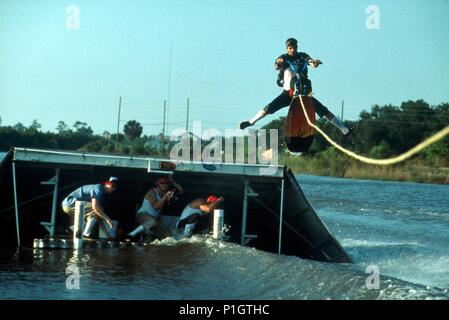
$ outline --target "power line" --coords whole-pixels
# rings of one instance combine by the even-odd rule
[[[429,125],[429,123],[417,122],[398,121],[390,120],[372,119],[362,119],[361,122],[374,122],[391,123],[409,124],[425,125]]]

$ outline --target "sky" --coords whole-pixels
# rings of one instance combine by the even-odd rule
[[[71,126],[77,121],[85,122],[98,134],[117,131],[119,100],[122,96],[120,131],[128,120],[136,120],[142,124],[145,134],[157,134],[163,130],[163,100],[167,100],[167,134],[176,128],[185,128],[187,112],[187,99],[190,99],[189,129],[194,121],[201,121],[202,129],[236,129],[239,122],[250,118],[280,93],[273,64],[276,57],[285,52],[285,39],[295,37],[299,42],[299,50],[324,62],[319,68],[309,70],[315,97],[339,116],[344,99],[344,119],[356,120],[362,110],[370,110],[373,104],[399,104],[404,101],[422,99],[433,105],[449,101],[449,0],[369,0],[334,1],[270,0],[168,0],[164,1],[78,0],[63,1],[1,0],[0,5],[0,115],[3,125],[13,125],[20,122],[27,126],[35,119],[42,125],[42,130],[55,132],[60,120]],[[256,128],[288,113],[286,108],[258,122]]]

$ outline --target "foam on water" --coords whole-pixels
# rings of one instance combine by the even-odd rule
[[[188,244],[200,246],[204,249],[205,256],[203,257],[207,262],[198,267],[197,272],[203,275],[205,283],[209,283],[211,287],[206,294],[200,293],[194,298],[207,299],[212,297],[230,299],[448,299],[449,295],[446,290],[412,283],[391,277],[382,276],[380,290],[369,290],[366,285],[368,274],[359,265],[322,263],[303,259],[296,257],[273,254],[231,243],[220,242],[213,239],[194,236],[196,237],[180,241]],[[384,243],[380,242],[371,244],[375,246],[404,245],[399,243]],[[222,288],[218,296],[213,287]]]
[[[341,243],[345,248],[366,247],[389,247],[408,246],[412,247],[423,246],[419,243],[415,242],[396,242],[376,241],[372,241],[356,239],[344,239]]]
[[[449,190],[447,186],[437,185],[344,179],[300,176],[300,180],[302,188],[323,219],[354,260],[355,264],[362,268],[371,264],[379,266],[381,274],[390,276],[421,285],[442,288],[449,288],[449,274],[446,270],[449,251],[447,244],[449,240]],[[346,202],[343,197],[349,198]],[[338,202],[337,206],[331,204]]]
[[[419,285],[382,275],[379,290],[369,290],[366,285],[368,275],[360,264],[332,264],[300,259],[296,257],[273,254],[231,243],[222,242],[206,237],[195,236],[178,242],[169,239],[144,247],[95,250],[86,250],[81,254],[66,250],[52,251],[37,250],[27,255],[23,254],[7,263],[0,263],[0,283],[2,287],[0,298],[39,299],[449,299],[447,290]],[[68,290],[65,286],[67,276],[65,272],[68,266],[80,268],[80,290]]]

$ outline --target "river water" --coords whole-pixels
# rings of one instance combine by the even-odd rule
[[[278,255],[198,236],[177,242],[169,239],[144,247],[114,249],[88,250],[78,253],[68,250],[43,251],[39,250],[21,253],[12,257],[4,253],[0,258],[0,299],[449,299],[449,187],[441,185],[419,184],[332,178],[300,175],[298,180],[310,202],[335,236],[354,260],[354,264],[334,264],[303,260],[296,257]]]

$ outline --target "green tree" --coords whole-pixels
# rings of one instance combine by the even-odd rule
[[[428,147],[425,152],[430,165],[444,166],[448,166],[449,164],[449,138],[446,137],[446,138],[435,143]]]
[[[63,121],[59,121],[57,126],[56,129],[58,132],[58,134],[67,134],[72,132],[69,128],[67,124]]]
[[[390,145],[385,141],[381,141],[381,142],[379,145],[372,147],[369,153],[369,157],[380,159],[388,158],[392,153]]]
[[[130,154],[133,155],[145,155],[146,153],[144,140],[140,138],[136,138],[132,143],[130,147]]]
[[[435,113],[435,110],[431,108],[429,104],[422,100],[418,100],[416,101],[408,101],[401,103],[400,109],[401,111],[398,121],[402,122],[394,130],[399,138],[397,150],[398,154],[404,152],[410,149],[422,141],[430,135],[430,129],[429,125],[434,117]],[[387,141],[391,144],[391,141]]]
[[[124,154],[129,155],[131,151],[129,146],[120,146],[119,151],[120,153]]]
[[[449,125],[449,103],[443,103],[441,104],[436,106],[434,110],[435,110],[435,115],[432,122],[430,123],[430,127],[432,131],[436,131],[440,130],[448,125]]]
[[[26,127],[20,122],[19,122],[13,126],[13,129],[16,131],[20,132],[24,132],[26,129]]]
[[[104,145],[103,146],[103,141],[99,139],[93,141],[91,141],[86,144],[79,149],[81,151],[95,152],[99,152],[103,149]]]
[[[102,148],[101,152],[108,153],[114,153],[115,149],[115,146],[111,143],[108,144]]]
[[[42,125],[35,119],[34,119],[29,127],[28,126],[28,131],[35,132],[39,131],[42,127]]]
[[[109,141],[111,137],[111,133],[110,132],[106,130],[107,131],[104,131],[102,135],[106,141]]]
[[[76,121],[73,126],[76,130],[76,133],[82,135],[88,136],[92,136],[93,135],[93,131],[90,126],[87,125],[87,123],[79,121]]]
[[[143,129],[140,123],[134,120],[131,120],[127,122],[124,127],[124,132],[127,138],[132,141],[140,137],[143,131]]]

